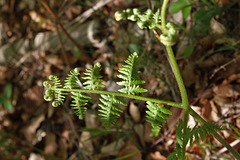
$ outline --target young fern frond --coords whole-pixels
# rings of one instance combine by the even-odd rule
[[[101,95],[100,102],[101,100],[102,104],[99,104],[99,108],[100,107],[98,111],[102,113],[98,114],[101,116],[101,119],[104,124],[105,128],[109,129],[111,126],[111,125],[116,123],[116,119],[120,116],[119,112],[122,112],[121,108],[117,105],[115,104],[119,104],[126,105],[126,103],[118,98],[118,97],[110,95]]]
[[[94,66],[90,66],[90,68],[85,70],[87,71],[84,73],[85,77],[81,77],[86,80],[83,84],[85,88],[86,89],[91,90],[95,90],[95,89],[100,87],[104,87],[106,86],[100,83],[100,82],[104,81],[102,80],[102,76],[98,74],[101,69],[101,65],[100,63],[96,63]]]
[[[139,71],[137,67],[138,63],[138,55],[135,51],[133,54],[129,56],[127,60],[125,61],[126,65],[123,65],[123,67],[119,69],[119,71],[121,74],[116,75],[120,78],[124,80],[117,82],[118,85],[123,86],[125,87],[120,89],[117,91],[124,93],[135,95],[136,93],[140,93],[147,92],[147,89],[140,88],[140,86],[138,85],[145,83],[145,81],[141,80],[139,77]]]
[[[76,92],[71,92],[73,100],[71,105],[73,110],[75,110],[74,113],[79,119],[83,119],[87,110],[87,107],[85,107],[90,99],[91,99],[91,97],[86,95],[82,93]],[[78,77],[80,73],[78,69],[76,67],[74,70],[70,71],[70,73],[66,79],[64,85],[63,89],[64,88],[71,89],[78,88],[81,86],[76,82],[80,82],[80,79]]]
[[[169,157],[168,156],[167,160],[177,159],[175,158],[181,159],[185,157],[184,153],[182,152],[183,148],[185,148],[187,147],[182,145],[187,143],[190,142],[190,146],[192,146],[194,141],[193,140],[195,137],[196,142],[199,143],[199,136],[203,142],[204,141],[206,137],[207,133],[211,133],[212,131],[216,132],[217,131],[224,130],[224,128],[220,126],[214,124],[210,122],[208,122],[201,126],[198,126],[198,123],[194,126],[192,130],[188,127],[186,131],[186,133],[183,133],[184,124],[182,120],[183,119],[179,119],[179,123],[178,126],[175,126],[176,132],[176,138],[177,142],[176,147],[173,153],[171,153]],[[185,140],[186,142],[183,141]]]
[[[161,123],[166,123],[166,121],[164,120],[168,119],[168,116],[166,115],[171,115],[172,113],[162,105],[158,105],[157,103],[154,103],[147,101],[147,107],[149,110],[150,111],[146,111],[147,115],[146,118],[147,116],[147,122],[151,123],[151,124],[153,128],[151,134],[151,136],[156,136],[158,135],[160,130],[162,126]]]
[[[51,75],[49,76],[49,80],[53,82],[53,85],[51,85],[49,81],[44,81],[43,85],[48,88],[45,92],[44,99],[47,101],[52,101],[53,99],[52,106],[55,107],[56,107],[62,104],[64,100],[66,95],[68,94],[61,91],[55,89],[62,88],[62,86],[61,82],[57,76]]]

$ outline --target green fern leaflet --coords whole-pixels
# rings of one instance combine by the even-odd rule
[[[138,62],[138,55],[135,51],[133,54],[129,56],[127,60],[125,61],[126,65],[123,65],[123,67],[119,69],[119,72],[122,74],[116,75],[120,78],[124,80],[117,82],[118,85],[123,86],[125,87],[120,89],[117,91],[124,93],[135,95],[137,93],[141,93],[149,91],[146,89],[140,88],[140,86],[138,85],[145,83],[145,81],[141,80],[139,77]]]
[[[95,90],[97,88],[101,87],[105,87],[104,85],[99,82],[103,82],[101,74],[100,76],[99,73],[100,69],[101,71],[101,65],[100,63],[96,63],[92,68],[92,66],[85,70],[87,71],[84,73],[85,77],[81,77],[86,80],[83,84],[84,85],[86,89],[91,90]]]
[[[147,101],[147,107],[149,110],[150,111],[146,111],[147,114],[146,118],[147,116],[147,120],[150,124],[151,122],[152,127],[153,127],[152,131],[151,136],[156,136],[158,135],[160,130],[162,126],[161,123],[166,123],[166,121],[164,120],[168,119],[168,116],[166,115],[171,115],[172,113],[162,105],[158,105],[157,103],[154,103]]]
[[[69,92],[73,95],[71,97],[73,98],[72,105],[71,103],[72,109],[76,110],[74,112],[74,113],[79,119],[83,119],[87,110],[87,108],[86,106],[88,102],[88,101],[92,98],[82,93],[76,92]],[[79,88],[80,86],[78,82],[80,82],[80,79],[78,77],[80,73],[78,69],[76,67],[74,70],[70,71],[70,73],[66,79],[64,85],[63,89],[64,88],[70,89]]]
[[[118,98],[119,97],[108,95],[101,95],[100,102],[101,100],[102,104],[99,104],[99,108],[100,107],[98,111],[100,112],[101,119],[104,124],[105,128],[109,129],[111,126],[111,125],[116,123],[116,119],[120,116],[119,112],[122,112],[121,108],[115,104],[119,104],[126,105],[126,103]]]

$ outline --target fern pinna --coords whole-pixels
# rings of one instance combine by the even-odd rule
[[[206,140],[205,139],[208,132],[209,133],[223,130],[226,128],[213,124],[212,122],[208,122],[201,126],[198,126],[198,122],[192,129],[188,127],[187,126],[187,130],[186,134],[183,133],[184,123],[181,118],[180,120],[179,118],[179,122],[178,126],[175,126],[176,134],[176,141],[177,139],[176,147],[173,153],[170,154],[170,156],[168,156],[167,160],[184,159],[185,157],[185,155],[183,151],[188,143],[189,141],[190,146],[192,146],[195,138],[196,142],[199,143],[199,136],[202,141]]]
[[[100,69],[101,71],[101,64],[99,62],[97,63],[92,67],[91,65],[88,70],[87,68],[86,71],[84,74],[86,76],[82,77],[82,78],[86,80],[83,84],[85,88],[86,89],[91,90],[95,90],[97,88],[101,87],[105,87],[104,85],[99,82],[103,82],[101,74],[100,76],[99,73]]]
[[[116,75],[120,78],[124,80],[117,82],[118,85],[123,86],[125,87],[118,90],[119,92],[135,95],[133,94],[147,92],[148,90],[142,88],[141,89],[139,85],[145,83],[145,81],[144,81],[139,78],[138,61],[138,55],[135,51],[133,54],[129,56],[129,58],[125,61],[126,65],[123,65],[123,67],[119,69],[119,72],[122,74]]]
[[[153,128],[151,134],[151,136],[156,136],[158,135],[161,128],[161,124],[167,122],[164,120],[168,119],[168,116],[166,115],[171,115],[172,113],[161,104],[154,103],[147,101],[147,107],[149,110],[150,111],[146,111],[147,115],[146,118],[147,116],[147,121],[151,124]]]
[[[106,128],[110,128],[111,125],[116,123],[116,119],[120,116],[119,112],[122,112],[122,109],[117,105],[116,104],[126,105],[126,104],[122,99],[121,101],[118,97],[110,95],[103,95],[102,93],[100,100],[102,103],[103,104],[99,104],[99,108],[100,107],[98,111],[101,113],[99,114],[102,118],[101,119],[104,124],[104,125]]]

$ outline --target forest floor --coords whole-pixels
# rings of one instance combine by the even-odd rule
[[[64,80],[69,71],[77,67],[83,73],[89,66],[97,62],[102,64],[103,83],[108,91],[117,91],[120,87],[116,84],[118,71],[123,62],[132,52],[138,52],[140,64],[141,78],[146,82],[142,87],[149,91],[142,96],[171,101],[181,102],[179,91],[174,76],[168,63],[164,48],[149,30],[141,30],[134,22],[124,21],[116,22],[113,17],[116,11],[128,8],[138,8],[144,11],[150,6],[155,10],[161,6],[154,0],[143,1],[125,0],[71,0],[67,1],[41,0],[36,1],[18,0],[0,1],[0,159],[9,160],[55,160],[59,159],[80,160],[165,160],[175,147],[176,141],[176,133],[174,127],[177,123],[179,118],[183,118],[182,110],[178,108],[167,106],[173,113],[162,127],[158,137],[150,137],[151,124],[146,121],[146,102],[126,98],[127,105],[122,108],[123,112],[118,120],[118,126],[106,131],[99,119],[96,104],[89,104],[85,120],[80,120],[74,114],[70,106],[71,96],[67,97],[63,105],[53,108],[50,102],[46,102],[43,98],[44,92],[43,81],[53,74]],[[189,99],[192,108],[207,121],[211,121],[227,129],[218,133],[237,150],[240,151],[240,69],[239,65],[240,59],[240,15],[238,2],[229,1],[225,0],[223,5],[211,3],[207,6],[197,4],[193,6],[190,15],[187,19],[182,19],[182,12],[167,15],[168,19],[174,23],[179,31],[179,40],[173,47],[188,93]],[[205,140],[187,147],[187,154],[191,160],[202,159],[233,159],[232,155],[215,139],[211,135],[207,135]],[[192,128],[197,122],[190,116],[188,124]],[[206,8],[203,15],[194,14],[202,8]],[[99,95],[91,95],[93,100],[98,102]]]

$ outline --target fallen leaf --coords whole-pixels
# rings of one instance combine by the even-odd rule
[[[135,123],[136,121],[136,123],[140,122],[141,118],[140,110],[139,110],[138,106],[135,105],[133,101],[131,101],[129,107],[129,112],[131,116]]]
[[[144,148],[145,148],[144,135],[144,128],[143,124],[136,124],[134,127],[134,129],[140,140],[141,144],[143,147]]]
[[[82,132],[80,140],[81,140],[79,144],[80,147],[85,155],[92,155],[94,152],[94,147],[91,140],[90,141],[91,135],[91,133],[89,132],[84,132],[86,131]]]
[[[127,157],[122,159],[123,160],[142,160],[142,155],[139,149],[129,141],[128,141],[121,151],[119,152],[118,157],[119,158],[123,157],[123,156]]]
[[[32,142],[33,142],[36,136],[36,130],[39,126],[40,124],[45,118],[44,114],[41,114],[37,116],[30,121],[30,123],[25,126],[21,131],[25,137],[27,141]]]
[[[54,154],[56,151],[58,146],[56,142],[56,135],[52,133],[51,134],[50,132],[46,134],[45,141],[44,152],[47,154]]]
[[[151,158],[149,159],[154,160],[166,160],[166,157],[162,155],[160,155],[162,154],[158,151],[155,152],[150,154],[150,156]]]
[[[125,144],[124,138],[120,138],[118,141],[114,141],[111,143],[102,147],[101,150],[101,154],[109,156],[109,155],[116,156],[119,152],[120,149],[123,148],[123,147]]]

